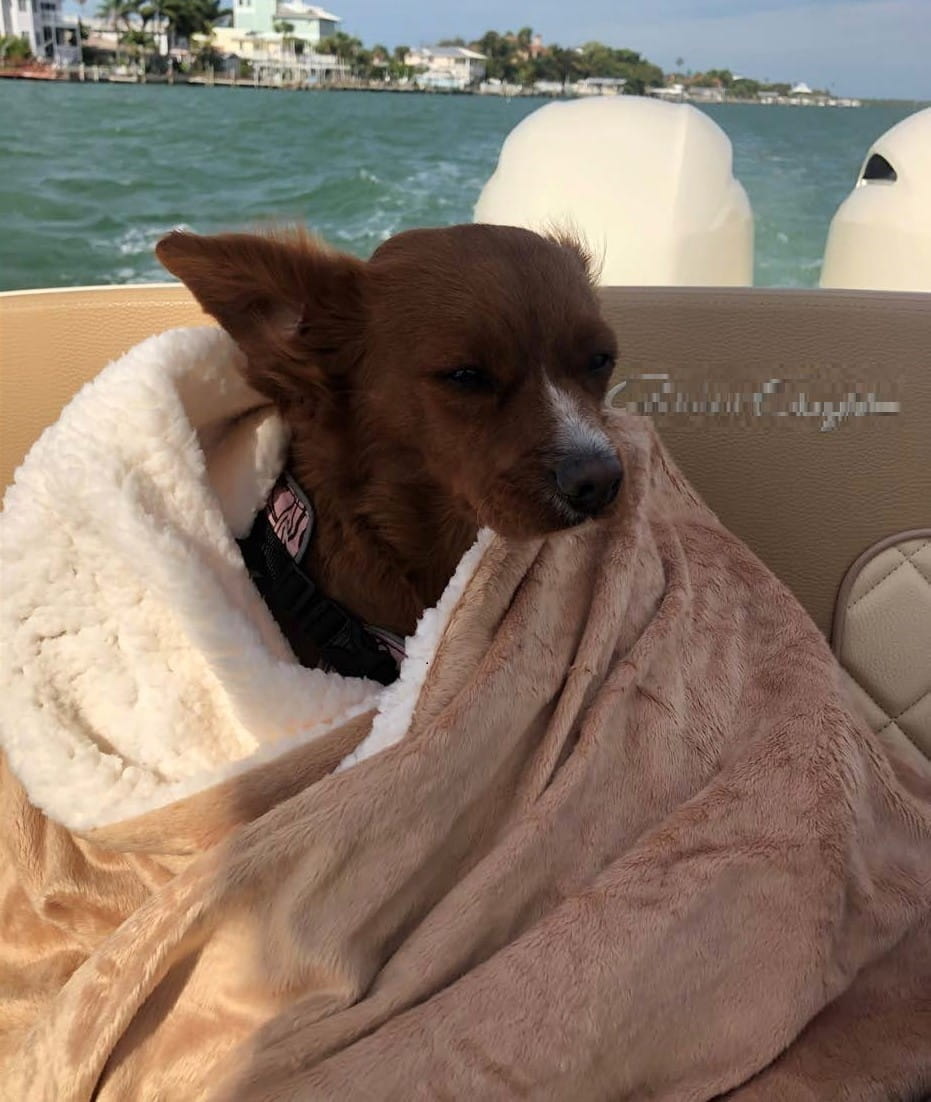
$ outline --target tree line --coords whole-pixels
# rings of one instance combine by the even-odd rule
[[[606,77],[626,80],[625,91],[641,94],[649,87],[661,85],[664,79],[663,71],[633,50],[617,49],[595,42],[573,49],[555,45],[543,46],[537,43],[532,27],[524,27],[515,33],[490,30],[477,39],[467,40],[461,37],[442,40],[439,46],[463,46],[486,56],[486,78],[529,87],[539,81],[551,81],[565,84],[589,77]],[[400,45],[391,50],[380,44],[368,48],[358,38],[340,32],[318,43],[318,52],[333,53],[345,62],[356,77],[367,79],[411,77],[415,70],[405,62],[410,51],[408,46]]]
[[[625,93],[643,95],[650,89],[675,81],[691,87],[718,87],[729,96],[752,99],[765,90],[788,96],[790,83],[764,81],[736,75],[729,69],[712,69],[702,72],[683,71],[684,59],[676,58],[676,71],[668,73],[635,50],[612,47],[595,41],[576,47],[564,47],[558,44],[544,45],[531,27],[526,26],[516,32],[488,30],[478,38],[470,40],[460,37],[441,40],[437,45],[466,47],[486,57],[486,78],[528,87],[540,82],[573,83],[588,78],[606,78],[623,79]],[[380,44],[367,49],[358,38],[341,32],[319,43],[318,51],[336,54],[361,78],[376,79],[387,71],[389,77],[410,76],[415,71],[404,63],[410,47],[397,45],[392,52]]]
[[[466,47],[484,55],[486,59],[486,78],[528,87],[542,81],[566,84],[593,77],[624,79],[624,92],[642,95],[650,88],[664,86],[668,77],[662,68],[632,49],[611,47],[597,41],[571,48],[555,44],[543,45],[529,25],[515,32],[487,31],[478,38],[470,40],[460,37],[442,40],[436,45]],[[410,78],[416,70],[406,63],[410,47],[401,44],[390,50],[380,43],[367,48],[360,39],[342,31],[317,44],[318,52],[337,55],[359,79]],[[703,73],[674,71],[668,78],[693,87],[716,87],[737,98],[755,98],[762,90],[787,95],[791,86],[787,83],[762,81],[735,75],[729,69],[711,69]],[[684,61],[680,57],[676,61],[677,71],[682,69]]]
[[[487,77],[512,84],[529,85],[543,81],[566,84],[593,77],[625,80],[625,92],[642,95],[649,87],[661,86],[665,78],[662,69],[631,49],[612,47],[599,42],[590,42],[576,48],[567,48],[557,44],[544,45],[535,37],[532,27],[523,27],[517,33],[508,32],[504,34],[490,30],[467,46],[486,56]],[[466,45],[460,38],[443,44]]]
[[[567,84],[588,78],[610,78],[624,80],[624,92],[643,95],[650,88],[662,86],[668,78],[661,68],[633,50],[592,42],[573,48],[544,43],[528,25],[515,32],[487,31],[473,41],[460,37],[440,41],[439,46],[464,46],[486,56],[486,78],[526,87],[541,82]],[[120,34],[119,43],[133,54],[159,54],[156,30],[165,33],[169,55],[174,47],[201,38],[201,45],[195,51],[203,62],[218,63],[222,60],[209,43],[215,27],[229,25],[233,10],[222,6],[224,0],[101,0],[95,14]],[[409,64],[410,49],[406,44],[389,48],[379,43],[367,48],[359,37],[340,31],[316,43],[314,52],[338,56],[356,79],[400,81],[413,78],[417,69]],[[691,86],[719,88],[732,97],[754,98],[763,90],[787,94],[790,86],[785,83],[771,83],[734,75],[729,69],[712,69],[700,74],[675,72],[668,77]],[[273,28],[284,36],[285,46],[298,56],[312,48],[295,33],[294,23],[276,20]],[[23,40],[0,42],[0,63],[22,54]],[[680,57],[675,63],[680,71],[684,63]]]

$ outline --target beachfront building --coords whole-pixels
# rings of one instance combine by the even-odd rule
[[[335,34],[341,22],[341,18],[319,7],[307,4],[300,0],[232,0],[233,29],[240,32],[265,35],[278,31],[284,22],[294,28],[288,31],[289,36],[302,40],[312,48],[323,39]]]
[[[233,27],[214,27],[212,45],[220,52],[240,58],[271,72],[280,71],[282,65],[297,62],[311,81],[344,79],[348,74],[345,64],[334,57],[317,55],[316,49],[321,40],[335,34],[341,21],[339,17],[319,7],[309,5],[300,0],[233,0]]]
[[[707,103],[721,103],[725,101],[726,95],[725,89],[721,84],[708,86],[704,85],[691,85],[687,88],[689,99],[694,102]]]
[[[232,70],[239,70],[239,62],[246,62],[250,66],[253,79],[260,84],[300,84],[310,86],[318,84],[348,82],[351,78],[351,71],[346,62],[334,55],[320,53],[289,33],[271,31],[266,33],[238,30],[234,28],[215,28],[209,44],[227,56]]]
[[[598,95],[602,96],[621,95],[626,84],[626,78],[596,77],[589,77],[577,81],[573,84],[571,89],[576,95],[585,96]]]
[[[464,47],[437,47],[417,48],[410,50],[404,60],[404,64],[418,71],[414,81],[421,87],[448,90],[461,90],[481,82],[485,75],[487,58],[482,54]]]
[[[349,75],[348,67],[337,57],[316,53],[320,41],[335,34],[341,21],[340,17],[318,7],[306,4],[301,0],[233,0],[233,27],[214,27],[212,45],[221,52],[249,62],[255,70],[270,78],[284,73],[299,74],[299,79],[308,83],[346,80]]]
[[[650,87],[645,91],[647,95],[669,102],[683,102],[686,98],[686,90],[684,84],[675,82],[664,86]]]
[[[66,65],[80,62],[80,39],[77,21],[63,16],[62,11],[62,0],[0,0],[0,35],[18,36],[27,41],[34,56],[39,59],[52,62],[57,65]]]

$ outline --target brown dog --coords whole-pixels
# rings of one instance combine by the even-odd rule
[[[460,559],[483,525],[511,538],[538,536],[581,523],[605,510],[617,495],[622,468],[603,428],[603,401],[616,354],[615,336],[600,314],[586,256],[577,245],[516,228],[466,225],[401,233],[381,246],[368,262],[338,253],[299,232],[276,238],[234,234],[206,238],[176,231],[158,242],[157,256],[237,342],[247,357],[248,382],[278,406],[292,433],[290,472],[312,503],[316,525],[301,566],[322,591],[363,621],[404,636],[412,632],[423,609],[436,603]],[[307,665],[319,656],[298,653]]]

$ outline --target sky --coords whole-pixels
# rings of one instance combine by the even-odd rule
[[[322,5],[343,18],[343,29],[370,44],[428,45],[440,38],[460,35],[470,40],[488,29],[503,31],[529,25],[542,34],[544,41],[569,46],[596,39],[613,46],[634,48],[668,72],[680,56],[686,69],[729,68],[739,75],[807,83],[813,87],[830,87],[838,94],[880,98],[931,99],[931,0],[574,0],[353,0],[335,0]]]
[[[439,39],[460,35],[470,41],[489,29],[504,31],[531,25],[548,42],[571,46],[594,40],[637,50],[669,72],[682,57],[685,69],[729,68],[736,74],[762,79],[807,82],[811,87],[828,88],[839,95],[931,101],[931,0],[390,0],[316,0],[343,20],[342,28],[368,45],[431,45]],[[85,11],[94,11],[98,0],[88,0]],[[75,0],[67,0],[66,10],[77,11]]]

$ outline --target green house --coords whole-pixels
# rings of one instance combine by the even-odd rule
[[[287,22],[293,26],[293,36],[302,39],[312,45],[336,32],[341,21],[339,17],[319,7],[306,4],[299,0],[233,0],[233,26],[238,30],[266,34],[274,31],[276,23]]]

